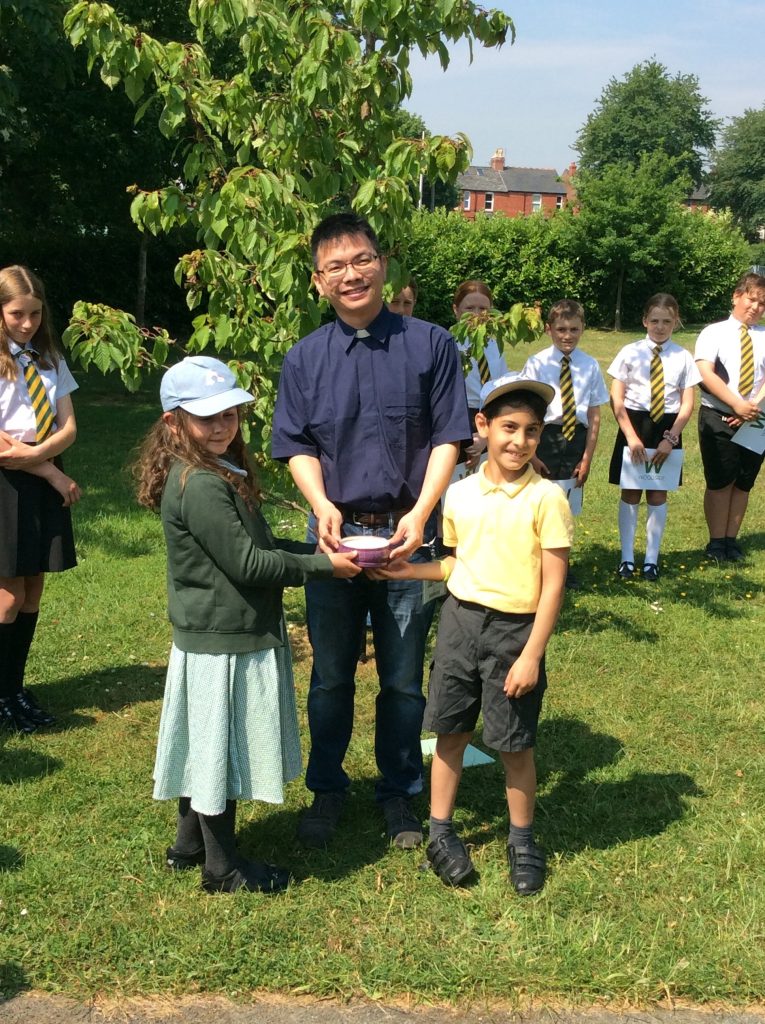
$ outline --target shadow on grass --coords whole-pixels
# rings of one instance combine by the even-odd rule
[[[155,701],[162,698],[166,672],[165,665],[157,666],[129,664],[63,678],[53,683],[34,685],[34,692],[37,699],[57,717],[57,725],[45,729],[45,734],[95,725],[96,720],[91,716],[76,713],[78,708],[95,708],[106,713],[118,711],[128,706],[146,701]]]
[[[289,866],[297,883],[310,877],[326,882],[335,881],[354,874],[360,869],[383,859],[390,850],[390,842],[386,834],[384,820],[374,794],[375,779],[370,777],[363,779],[354,778],[336,835],[327,849],[309,849],[297,842],[296,831],[302,808],[295,810],[284,807],[268,808],[259,820],[240,825],[238,832],[240,848],[245,855],[260,860],[266,859]],[[423,821],[427,819],[427,799],[424,794],[412,799],[412,806]]]
[[[19,747],[9,749],[3,745],[0,749],[0,784],[9,784],[43,777],[60,770],[63,765],[59,759]],[[2,857],[2,847],[0,847],[0,858]],[[0,870],[2,868],[2,859],[0,859]]]
[[[600,597],[609,602],[608,611],[586,615],[586,626],[591,632],[618,630],[633,639],[652,641],[656,635],[635,622],[628,603],[621,599],[640,599],[650,602],[673,602],[702,610],[711,617],[728,621],[740,617],[742,608],[753,591],[761,588],[748,577],[746,561],[738,564],[710,562],[698,548],[670,552],[660,558],[662,576],[657,583],[644,582],[640,577],[640,562],[634,579],[626,582],[616,576],[618,554],[604,545],[595,543],[576,553],[576,574],[581,583],[581,589],[568,593],[561,615],[559,628],[568,628],[582,621],[581,609],[575,607],[579,595]],[[765,533],[756,533],[748,536],[747,549],[753,551],[765,545]]]
[[[21,992],[30,988],[26,974],[18,962],[14,961],[8,961],[6,962],[0,962],[0,1003],[10,1000]]]
[[[637,772],[624,779],[605,779],[603,770],[621,760],[622,745],[614,736],[593,732],[587,724],[575,718],[556,718],[541,722],[538,735],[537,764],[540,791],[535,818],[535,830],[542,844],[550,853],[573,854],[588,848],[604,849],[637,839],[659,834],[686,814],[686,797],[705,795],[690,775],[679,772]],[[488,769],[470,769],[464,773],[458,803],[469,812],[462,817],[470,834],[463,837],[468,841],[482,843],[507,837],[507,824],[502,766],[498,759],[488,779]]]
[[[24,857],[22,853],[14,847],[0,844],[0,872],[18,871],[24,866]]]

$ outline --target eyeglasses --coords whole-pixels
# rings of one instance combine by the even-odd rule
[[[338,280],[344,276],[346,271],[349,266],[355,270],[362,273],[369,269],[376,260],[380,259],[379,254],[367,253],[362,253],[355,257],[349,261],[341,261],[333,262],[317,272],[324,276],[326,280],[331,281]]]

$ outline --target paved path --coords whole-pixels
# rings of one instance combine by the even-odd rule
[[[712,1010],[687,1008],[619,1011],[599,1008],[571,1011],[559,1008],[537,1009],[529,1013],[481,1008],[457,1010],[426,1008],[410,1010],[373,1003],[355,1002],[349,1004],[289,999],[266,999],[244,1006],[217,999],[142,1001],[85,1006],[72,1000],[35,993],[25,993],[0,1002],[0,1023],[5,1024],[765,1024],[765,1009],[729,1011],[721,1008]]]

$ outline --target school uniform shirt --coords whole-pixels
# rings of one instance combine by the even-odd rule
[[[608,390],[596,359],[576,348],[570,353],[570,366],[575,403],[577,421],[588,427],[588,409],[608,402],[609,398]],[[555,388],[555,395],[548,408],[544,422],[560,425],[563,420],[562,402],[560,388],[560,375],[561,363],[564,353],[553,345],[528,358],[521,374],[530,379],[549,384]]]
[[[456,548],[456,563],[447,585],[449,592],[459,600],[473,602],[501,612],[529,614],[536,612],[542,585],[542,550],[570,548],[573,537],[573,521],[568,503],[561,488],[552,481],[542,479],[529,464],[518,480],[496,484],[487,478],[485,463],[477,472],[452,485],[446,492],[443,515],[443,534],[445,546]]]
[[[740,337],[741,322],[731,316],[727,320],[710,324],[701,331],[696,342],[694,354],[695,360],[704,360],[713,364],[718,374],[733,392],[738,393],[741,348]],[[751,394],[756,396],[765,381],[765,327],[754,326],[747,328],[752,339],[755,377]],[[734,412],[730,406],[702,388],[701,405],[727,414]]]
[[[477,359],[472,359],[470,369],[465,379],[465,385],[468,407],[474,410],[480,408],[480,396],[482,385]],[[496,340],[490,338],[484,349],[484,355],[487,361],[490,376],[492,380],[507,374],[509,369],[504,358],[500,353]],[[464,352],[468,346],[463,345],[459,348]]]
[[[650,367],[655,344],[646,338],[623,347],[607,369],[608,374],[625,384],[624,405],[629,409],[646,411],[650,409],[651,388],[650,383]],[[665,396],[665,414],[674,414],[679,412],[682,390],[700,383],[701,375],[690,353],[671,340],[664,343],[659,349],[664,372]]]
[[[0,428],[17,440],[24,442],[34,442],[36,438],[36,424],[34,410],[30,400],[21,362],[17,359],[17,376],[15,381],[0,378]],[[77,390],[78,386],[63,358],[59,358],[58,364],[46,369],[38,362],[36,366],[55,414],[57,400]],[[9,349],[14,358],[25,348],[9,340]],[[54,363],[53,359],[49,358],[49,362]]]

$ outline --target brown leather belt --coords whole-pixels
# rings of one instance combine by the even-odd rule
[[[400,521],[410,510],[393,510],[389,512],[369,512],[345,508],[342,510],[344,521],[355,525],[365,527],[387,527],[391,525],[396,526]]]

